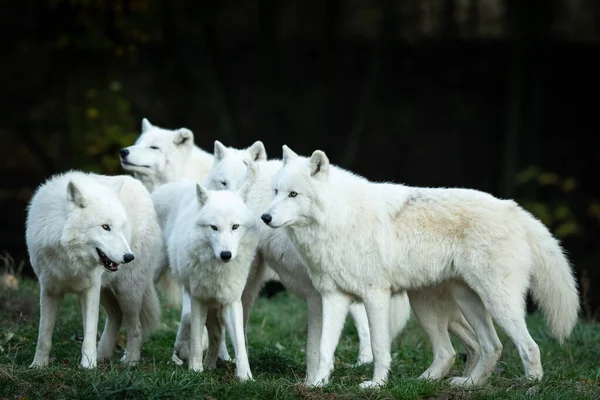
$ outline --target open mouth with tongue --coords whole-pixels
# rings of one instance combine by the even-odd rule
[[[116,263],[109,259],[104,252],[103,252],[98,248],[96,248],[98,254],[100,258],[100,260],[103,265],[105,269],[111,272],[116,272],[118,269],[119,264]]]

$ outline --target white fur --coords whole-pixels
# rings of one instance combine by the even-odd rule
[[[214,148],[215,157],[213,167],[204,181],[205,187],[215,190],[238,190],[247,179],[247,163],[266,159],[266,153],[263,143],[259,141],[245,149],[236,149],[225,147],[220,141],[215,141]],[[173,299],[170,303],[183,303],[181,318],[172,358],[175,363],[180,364],[188,358],[189,346],[190,313],[191,306],[189,297],[185,292],[181,293],[178,285],[172,285],[166,292],[167,297]],[[158,189],[153,192],[153,198],[161,226],[168,237],[175,220],[175,216],[181,206],[181,194],[179,190],[173,190],[174,186]],[[225,340],[225,335],[222,335],[222,341],[219,352],[219,358],[226,360],[230,359]],[[263,281],[278,279],[275,273],[265,274]],[[171,273],[165,273],[162,278],[168,278]],[[207,341],[203,341],[203,349],[207,348]],[[163,282],[169,282],[169,279],[163,279]]]
[[[195,145],[193,132],[186,128],[171,130],[165,129],[151,124],[145,117],[142,122],[142,132],[134,145],[121,149],[129,153],[125,155],[121,154],[121,164],[124,169],[133,173],[134,177],[142,181],[148,190],[152,191],[160,185],[182,179],[203,180],[208,174],[213,164],[213,156]]]
[[[455,353],[448,334],[449,330],[460,338],[468,352],[468,364],[464,371],[466,376],[479,359],[479,348],[475,336],[446,289],[437,287],[408,292],[414,312],[434,345],[434,362],[420,377],[428,379],[440,379],[448,374],[455,358]],[[309,272],[283,230],[274,230],[262,227],[258,260],[268,263],[277,273],[288,290],[307,300],[309,313],[307,349],[307,383],[314,384],[318,360],[319,344],[321,336],[322,298],[312,283]],[[274,175],[280,170],[283,164],[281,160],[272,160],[265,163],[258,163],[259,170],[257,181],[250,190],[248,204],[259,215],[268,207],[272,197],[271,183]],[[364,305],[360,303],[351,303],[348,308],[355,323],[359,337],[359,352],[357,365],[373,361],[370,332]],[[404,293],[397,293],[391,297],[390,316],[390,338],[397,336],[403,329],[409,317],[410,311],[408,299]],[[248,318],[249,309],[257,295],[259,284],[253,283],[252,276],[244,293],[245,318]],[[337,324],[342,327],[348,310],[344,309],[335,315]],[[338,332],[330,338],[337,344],[339,337]],[[254,280],[260,281],[260,273]],[[323,331],[329,336],[330,331]]]
[[[321,297],[312,284],[307,270],[283,231],[271,230],[261,223],[260,230],[260,241],[258,255],[251,275],[245,290],[243,300],[245,321],[265,279],[264,275],[269,275],[270,267],[275,270],[286,289],[307,301],[308,309],[307,371],[307,381],[312,380],[317,366],[319,338],[321,334]],[[273,176],[282,166],[281,161],[277,160],[256,162],[258,169],[256,181],[249,191],[247,202],[248,206],[252,209],[257,219],[269,203],[271,198],[271,181]],[[361,304],[353,304],[350,309],[351,314],[355,322],[359,336],[360,346],[357,364],[372,362],[372,355],[368,325],[364,308]],[[409,316],[409,307],[408,300],[405,295],[400,295],[393,301],[394,307],[393,323],[390,329],[393,336],[397,335],[404,327]],[[344,320],[348,311],[344,311]]]
[[[44,366],[48,364],[53,330],[60,301],[67,292],[79,294],[83,317],[84,334],[81,365],[86,368],[96,368],[97,360],[112,357],[122,319],[128,331],[126,351],[122,361],[132,363],[139,361],[142,336],[148,334],[159,322],[160,310],[153,280],[161,264],[163,242],[149,193],[139,181],[127,176],[111,177],[74,171],[53,176],[38,188],[29,205],[26,226],[26,240],[31,262],[40,283],[40,324],[36,354],[31,366]],[[134,260],[118,267],[116,272],[107,271],[102,265],[97,247],[114,263],[123,264],[127,254],[133,254]],[[96,339],[100,301],[107,312],[106,324],[97,350]]]
[[[173,207],[164,225],[169,261],[174,276],[191,298],[189,368],[196,371],[203,371],[202,350],[203,327],[205,323],[209,336],[209,345],[205,363],[208,368],[214,368],[221,339],[221,318],[223,318],[234,345],[236,356],[236,374],[240,380],[252,379],[245,342],[241,298],[255,253],[258,240],[256,233],[257,221],[244,203],[243,197],[247,191],[252,178],[237,191],[211,191],[193,182],[177,182],[164,185],[155,192],[156,205],[161,205],[160,197],[166,193],[176,193],[180,200],[177,207]],[[223,257],[228,253],[231,258],[226,262]]]
[[[386,383],[390,364],[390,341],[387,326],[390,293],[421,288],[442,283],[448,285],[462,312],[476,332],[483,356],[468,376],[454,379],[453,384],[480,384],[489,377],[499,356],[499,342],[493,327],[492,317],[507,333],[518,348],[528,379],[540,379],[543,374],[538,347],[529,334],[525,321],[525,295],[529,286],[545,314],[552,332],[560,342],[568,336],[578,318],[579,305],[577,289],[570,266],[559,244],[544,225],[511,200],[501,200],[480,191],[464,189],[420,188],[394,184],[374,183],[340,168],[333,168],[323,151],[315,151],[310,158],[300,157],[284,145],[284,166],[273,179],[274,197],[267,212],[272,228],[283,228],[308,266],[313,283],[323,297],[323,331],[329,334],[321,339],[319,367],[314,384],[328,382],[336,341],[332,339],[341,328],[335,319],[353,296],[363,299],[369,320],[374,358],[373,380],[361,383],[361,387],[373,387]]]

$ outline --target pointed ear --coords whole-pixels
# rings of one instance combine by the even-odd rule
[[[193,134],[189,129],[185,128],[180,128],[176,133],[175,137],[173,141],[176,145],[189,144],[193,143]]]
[[[67,195],[69,202],[81,208],[85,208],[88,202],[79,189],[73,182],[74,181],[69,181],[67,188]]]
[[[209,195],[207,189],[202,185],[198,183],[197,182],[196,187],[197,199],[200,206],[201,207],[202,207],[206,204]]]
[[[330,163],[325,153],[321,150],[317,150],[313,152],[310,161],[310,175],[315,178],[324,179],[328,177]]]
[[[153,128],[153,125],[147,120],[149,119],[143,118],[142,123],[142,132],[145,132]]]
[[[258,168],[257,164],[252,161],[245,160],[243,161],[247,168],[246,177],[244,182],[241,187],[237,190],[238,194],[246,201],[249,190],[257,180],[258,172]]]
[[[267,157],[266,150],[264,144],[260,141],[256,141],[254,144],[247,149],[248,152],[252,161],[266,161]]]
[[[284,165],[288,162],[299,157],[299,156],[286,145],[283,145],[282,148],[283,152],[282,157],[283,163]]]
[[[215,140],[214,146],[214,150],[213,154],[214,154],[215,161],[219,161],[224,158],[225,155],[227,151],[227,148],[220,142],[221,141]]]

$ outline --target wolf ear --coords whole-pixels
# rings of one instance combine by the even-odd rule
[[[81,208],[86,207],[87,203],[87,199],[83,195],[77,186],[72,182],[74,181],[69,181],[67,188],[67,195],[69,202]]]
[[[197,183],[196,186],[197,199],[200,206],[201,207],[202,207],[206,204],[209,195],[207,189],[201,184]]]
[[[241,187],[237,190],[238,194],[246,201],[249,190],[253,185],[256,181],[258,174],[258,168],[257,164],[252,161],[245,160],[243,161],[247,168],[246,177],[244,182]]]
[[[330,164],[328,159],[325,153],[321,150],[317,150],[313,152],[310,161],[310,173],[311,177],[322,179],[327,178],[329,170],[329,166]]]
[[[173,141],[176,145],[181,145],[187,143],[192,143],[193,141],[193,134],[189,129],[185,128],[180,128],[176,133],[176,135]]]
[[[153,125],[147,120],[149,119],[143,118],[142,123],[142,133],[147,131],[153,128]]]
[[[288,162],[299,157],[299,156],[286,145],[283,145],[282,148],[283,151],[282,158],[284,166]]]
[[[248,148],[248,152],[252,161],[266,161],[267,157],[266,150],[264,144],[260,141],[256,141],[253,145]]]
[[[223,159],[224,158],[227,151],[227,148],[220,141],[216,140],[215,141],[214,146],[214,150],[213,154],[214,154],[215,161],[219,161]]]

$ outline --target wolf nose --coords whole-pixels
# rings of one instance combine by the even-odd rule
[[[121,158],[125,158],[129,153],[129,150],[125,148],[124,148],[120,150],[119,153],[121,157]]]
[[[128,253],[123,256],[124,263],[128,263],[134,260],[134,255],[130,253]]]
[[[272,216],[270,214],[264,213],[261,217],[261,218],[265,224],[269,224],[272,220]]]
[[[221,259],[225,261],[229,261],[232,257],[232,253],[229,251],[222,251],[220,254]]]

